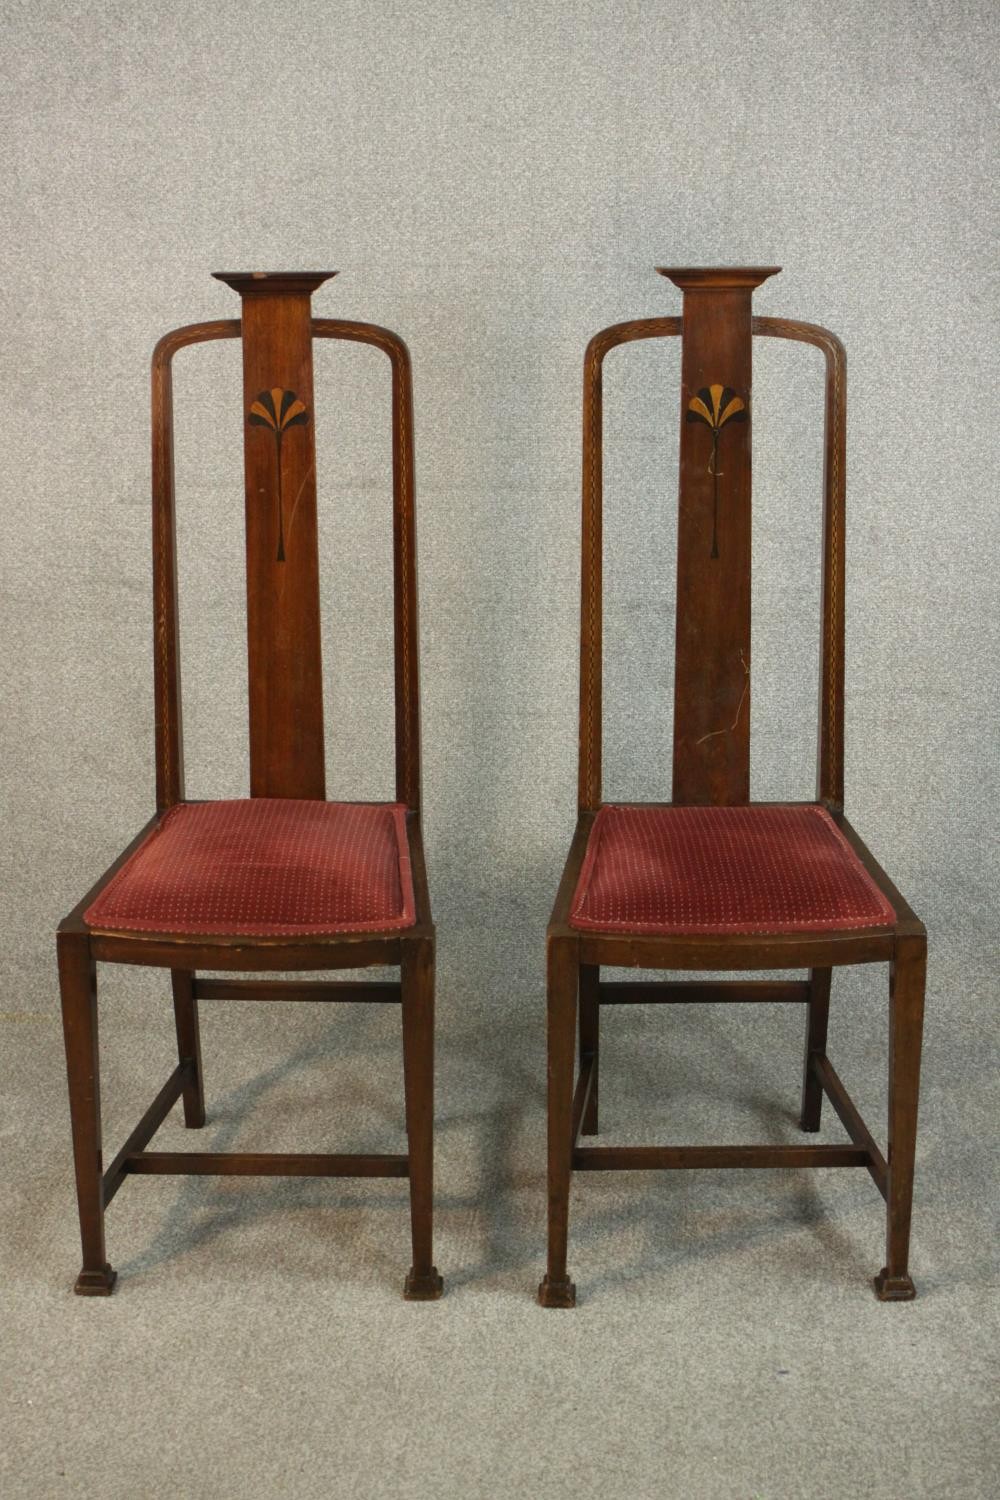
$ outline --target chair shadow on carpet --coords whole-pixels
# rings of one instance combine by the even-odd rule
[[[678,1271],[686,1276],[700,1263],[773,1244],[776,1264],[786,1276],[813,1279],[828,1268],[836,1277],[866,1284],[878,1262],[885,1214],[877,1191],[865,1172],[854,1172],[851,1201],[871,1207],[871,1240],[862,1242],[837,1220],[811,1170],[591,1173],[574,1175],[570,1201],[570,1264],[581,1295],[644,1278],[672,1279]],[[679,1029],[676,1049],[668,1057],[647,1055],[645,1028],[631,1037],[614,1032],[602,1040],[605,1063],[601,1110],[601,1144],[632,1142],[636,1100],[641,1101],[638,1139],[656,1143],[751,1139],[764,1144],[801,1142],[797,1108],[798,1081],[769,1056],[759,1060],[742,1045],[739,1029],[704,1007],[674,1009]],[[509,1172],[505,1186],[512,1197],[531,1195],[531,1208],[514,1217],[531,1226],[530,1241],[516,1253],[509,1234],[506,1266],[520,1265],[523,1281],[531,1281],[545,1253],[545,1201],[544,1080],[535,1071],[521,1087],[531,1087],[535,1142],[534,1170]],[[742,1117],[734,1128],[719,1130],[712,1113],[731,1117],[734,1109]],[[824,1125],[833,1141],[842,1138],[841,1128],[828,1108]]]
[[[138,1254],[118,1262],[121,1284],[202,1248],[207,1244],[281,1214],[296,1216],[282,1247],[283,1254],[291,1250],[297,1237],[313,1241],[318,1231],[337,1259],[338,1274],[350,1274],[355,1214],[398,1218],[398,1233],[388,1230],[364,1235],[364,1264],[370,1269],[374,1257],[379,1272],[401,1279],[409,1249],[408,1190],[406,1180],[185,1176],[151,1239]],[[281,1060],[221,1095],[213,1095],[210,1048],[205,1058],[207,1124],[202,1130],[183,1133],[184,1150],[231,1151],[249,1124],[264,1129],[282,1125],[284,1113],[294,1130],[295,1101],[275,1113],[273,1095],[291,1080],[301,1082],[325,1062],[391,1053],[402,1073],[399,1038],[375,1038],[362,1014],[349,1012]],[[331,1087],[328,1116],[337,1144],[315,1148],[326,1150],[406,1150],[402,1097],[367,1086],[364,1070],[354,1069],[339,1096]],[[315,1081],[300,1110],[305,1116],[315,1104]],[[348,1092],[350,1123],[344,1128],[342,1104]],[[181,1109],[178,1103],[164,1127],[178,1124]],[[322,1214],[321,1228],[311,1225],[302,1215]],[[289,1273],[308,1274],[304,1260],[297,1268],[288,1262]],[[284,1142],[278,1149],[300,1149]],[[277,1149],[271,1141],[263,1149]]]
[[[532,1291],[544,1259],[546,1206],[544,1050],[531,1050],[532,1037],[504,1038],[486,1024],[439,1050],[436,1192],[436,1255],[449,1291],[487,1285],[514,1293]],[[839,1278],[868,1279],[880,1247],[882,1217],[879,1195],[864,1173],[855,1173],[871,1191],[871,1242],[862,1245],[833,1218],[810,1171],[721,1173],[591,1173],[574,1179],[571,1201],[571,1257],[581,1295],[647,1278],[687,1274],[699,1262],[772,1243],[784,1274],[809,1274],[798,1230],[805,1228]],[[323,1241],[323,1276],[396,1284],[409,1254],[409,1207],[406,1181],[186,1177],[143,1249],[118,1263],[123,1285],[234,1233],[233,1248],[240,1255],[238,1234],[286,1214],[290,1228],[280,1243],[286,1273],[315,1279],[314,1244]],[[785,1083],[779,1103],[776,1069],[761,1070],[725,1025],[699,1010],[685,1019],[685,1044],[697,1043],[699,1058],[676,1063],[676,1074],[647,1059],[632,1037],[626,1045],[629,1090],[666,1111],[689,1096],[708,1106],[733,1103],[732,1078],[741,1080],[736,1103],[756,1120],[767,1143],[801,1139]],[[379,1035],[360,1013],[348,1011],[286,1057],[218,1097],[212,1096],[210,1048],[206,1054],[207,1127],[184,1137],[186,1149],[231,1150],[249,1121],[266,1125],[268,1100],[290,1080],[302,1081],[325,1064],[398,1055],[398,1037]],[[329,1121],[339,1150],[405,1150],[401,1095],[378,1086],[363,1066],[349,1070],[349,1120],[344,1139],[344,1088],[329,1093]],[[629,1106],[609,1087],[602,1101],[602,1123],[612,1137]],[[744,1179],[744,1189],[719,1185],[718,1176]],[[608,1054],[620,1039],[608,1037]],[[295,1106],[288,1102],[290,1130]]]
[[[877,1190],[863,1171],[852,1174],[871,1199],[871,1246],[869,1251],[837,1222],[819,1190],[814,1170],[660,1171],[575,1175],[570,1206],[571,1267],[581,1296],[644,1279],[685,1276],[706,1260],[718,1261],[744,1250],[757,1273],[755,1251],[768,1243],[775,1249],[775,1269],[785,1276],[814,1277],[819,1252],[837,1278],[866,1282],[878,1265],[885,1212]],[[739,1113],[743,1118],[734,1135],[763,1144],[800,1143],[797,1106],[798,1077],[792,1082],[774,1057],[760,1067],[757,1055],[741,1045],[739,1026],[701,1006],[677,1006],[678,1050],[685,1053],[664,1070],[661,1058],[649,1062],[631,1038],[629,1060],[631,1093],[643,1100],[646,1120],[653,1100],[658,1114],[670,1115],[672,1099],[677,1122],[666,1130],[639,1132],[650,1143],[718,1141],[712,1112]],[[632,1144],[614,1122],[629,1112],[627,1099],[617,1106],[613,1085],[601,1098],[602,1133],[622,1144]],[[828,1106],[823,1122],[834,1140],[842,1133]],[[796,1231],[809,1229],[808,1250]],[[775,1024],[788,1009],[775,1007]],[[587,1265],[603,1268],[587,1275]]]

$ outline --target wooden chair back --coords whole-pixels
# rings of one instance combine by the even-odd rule
[[[392,372],[391,416],[392,428],[396,798],[417,812],[420,802],[419,698],[416,581],[412,380],[408,350],[397,334],[368,323],[311,317],[311,293],[334,273],[215,273],[242,296],[242,318],[195,324],[173,330],[158,342],[152,360],[152,456],[157,808],[162,811],[184,798],[173,437],[172,359],[185,346],[230,338],[242,339],[249,707],[250,796],[324,799],[325,777],[312,345],[316,338],[347,340],[375,346],[389,356]]]
[[[581,811],[598,809],[602,799],[602,375],[605,356],[618,345],[642,339],[682,337],[681,422],[677,568],[672,802],[683,804],[738,804],[750,801],[751,366],[752,336],[785,338],[820,347],[826,360],[818,798],[838,811],[843,805],[844,562],[846,422],[846,361],[843,346],[833,333],[816,325],[751,315],[752,290],[779,268],[660,271],[684,291],[683,315],[619,323],[596,334],[587,348],[584,367],[580,739],[578,802]]]

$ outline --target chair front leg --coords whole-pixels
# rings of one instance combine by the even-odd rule
[[[204,1100],[198,1005],[194,995],[194,974],[187,971],[171,970],[171,978],[179,1063],[190,1065],[191,1073],[182,1094],[185,1125],[189,1128],[199,1128],[204,1126],[206,1119]]]
[[[810,993],[807,1005],[807,1020],[800,1117],[800,1128],[807,1132],[817,1132],[820,1128],[823,1093],[822,1085],[813,1068],[814,1055],[826,1053],[832,968],[813,969],[810,974]]]
[[[434,1078],[434,946],[431,940],[423,939],[403,946],[401,973],[405,1103],[408,1144],[413,1263],[403,1287],[406,1300],[434,1300],[442,1296],[443,1281],[432,1261]]]
[[[105,1247],[96,973],[86,934],[59,932],[57,939],[58,962],[76,1181],[83,1257],[83,1265],[74,1289],[79,1295],[110,1295],[117,1275],[107,1262]]]
[[[538,1299],[542,1307],[575,1307],[575,1285],[569,1280],[567,1268],[568,1215],[572,1150],[572,1107],[574,1084],[575,1035],[579,964],[577,943],[573,939],[550,938],[548,948],[547,1043],[548,1055],[548,1259],[547,1272],[539,1288]]]
[[[926,967],[926,937],[899,938],[890,972],[890,1012],[887,1237],[886,1264],[874,1281],[879,1300],[912,1300],[916,1291],[908,1270],[908,1260],[917,1121]]]

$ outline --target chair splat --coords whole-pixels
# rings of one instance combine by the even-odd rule
[[[680,803],[729,804],[749,801],[750,723],[751,417],[751,299],[754,288],[778,270],[771,267],[715,271],[664,269],[660,271],[684,292],[683,321],[673,772],[673,800]]]
[[[250,694],[250,760],[252,797],[324,798],[325,782],[313,379],[311,295],[333,272],[275,276],[217,272],[218,278],[238,292],[242,300],[247,566],[247,615]]]

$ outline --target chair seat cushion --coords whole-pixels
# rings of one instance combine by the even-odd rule
[[[816,932],[892,925],[895,913],[827,811],[818,805],[676,806],[603,805],[594,822],[571,909],[570,924],[577,929],[640,934],[683,934]]]
[[[92,927],[108,931],[264,936],[312,935],[400,929],[414,924],[414,898],[403,804],[360,804],[288,799],[253,799],[179,804],[170,809],[84,913],[84,920]]]

